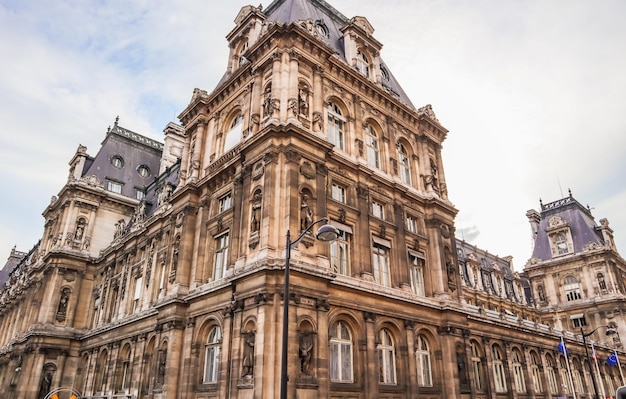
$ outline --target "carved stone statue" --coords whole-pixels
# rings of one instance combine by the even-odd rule
[[[68,288],[64,288],[62,292],[57,310],[57,314],[56,317],[57,321],[64,321],[66,316],[67,308],[68,305],[70,292]]]
[[[310,375],[310,370],[312,355],[313,348],[314,344],[312,335],[308,334],[301,334],[299,338],[299,355],[301,366],[301,372],[306,375]]]
[[[251,210],[251,227],[250,225],[251,232],[255,232],[259,231],[260,227],[260,215],[261,203],[262,195],[258,192],[254,194]]]
[[[242,378],[247,376],[252,377],[254,373],[254,356],[255,336],[254,332],[250,332],[247,336],[244,343],[244,350],[243,363]]]
[[[303,231],[310,226],[313,222],[313,212],[310,208],[308,202],[308,198],[309,198],[307,194],[303,194],[301,204],[300,227],[300,231]]]

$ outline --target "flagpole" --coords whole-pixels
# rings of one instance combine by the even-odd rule
[[[619,369],[622,383],[622,386],[626,386],[626,382],[624,378],[623,370],[621,369],[621,365],[618,354],[617,355],[616,349],[614,349],[614,353],[617,360],[617,364]]]
[[[597,374],[601,389],[603,399],[604,398],[606,398],[605,388],[604,387],[604,383],[603,383],[599,368],[597,356],[593,342],[592,340],[591,342],[591,346]]]
[[[563,349],[564,354],[566,358],[567,369],[569,378],[570,385],[570,389],[572,393],[573,397],[573,399],[577,399],[571,371],[569,359],[568,355],[567,350],[563,336],[561,338],[561,342]]]

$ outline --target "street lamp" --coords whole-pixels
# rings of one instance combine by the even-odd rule
[[[591,375],[595,396],[596,399],[599,399],[599,396],[596,379],[595,378],[595,374],[593,371],[591,361],[588,350],[587,345],[586,338],[590,336],[597,331],[600,327],[607,327],[607,331],[606,331],[605,335],[612,335],[617,333],[617,330],[612,327],[602,325],[597,327],[593,330],[585,334],[581,326],[580,331],[583,339],[583,343],[590,370],[589,370]]]
[[[288,325],[289,303],[289,274],[291,253],[291,249],[297,246],[307,233],[317,224],[322,222],[326,223],[319,228],[316,234],[316,239],[320,241],[332,241],[337,239],[340,234],[337,228],[328,223],[328,218],[325,217],[314,222],[303,230],[300,235],[295,241],[291,242],[289,229],[286,234],[286,255],[284,277],[284,294],[283,299],[284,303],[283,312],[282,341],[281,366],[281,376],[280,399],[287,399],[287,383],[288,379],[287,368],[288,340]]]

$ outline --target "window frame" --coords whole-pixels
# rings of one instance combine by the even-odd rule
[[[409,272],[411,287],[413,293],[419,296],[425,296],[425,283],[424,279],[425,263],[425,258],[409,252]]]
[[[397,372],[396,365],[395,346],[392,334],[385,327],[379,331],[379,343],[377,346],[379,373],[379,383],[386,385],[397,385]]]
[[[202,379],[202,384],[217,384],[219,377],[219,371],[222,337],[220,327],[216,325],[212,327],[208,335],[205,344],[205,348],[204,367]]]
[[[339,228],[338,227],[339,236],[330,243],[330,259],[331,267],[335,273],[350,276],[350,246],[352,234]]]
[[[340,320],[335,322],[331,327],[329,337],[330,350],[329,362],[329,378],[332,383],[354,383],[354,347],[352,334],[346,322]],[[345,373],[343,366],[347,366]],[[348,337],[344,337],[344,331]],[[349,359],[343,359],[346,355]],[[333,377],[338,375],[338,379]]]
[[[219,197],[218,202],[218,213],[221,213],[226,211],[232,208],[233,206],[233,199],[232,194],[233,193],[229,192]]]
[[[375,281],[379,284],[386,287],[391,287],[391,280],[389,258],[390,260],[390,248],[378,243],[374,242],[372,245],[372,272],[373,272]]]
[[[417,382],[420,387],[433,387],[432,371],[432,367],[430,346],[427,339],[422,335],[418,335],[416,342],[416,348],[415,352],[416,358],[416,362]]]
[[[107,191],[122,195],[124,184],[120,182],[113,180],[109,179],[106,179],[107,186],[106,187]],[[112,188],[119,188],[119,191]]]
[[[333,183],[331,185],[331,198],[336,201],[345,204],[347,203],[347,196],[346,194],[347,190],[345,186],[339,184]]]
[[[366,54],[365,54],[359,49],[357,50],[356,59],[356,65],[355,65],[358,72],[363,76],[369,78],[371,69],[371,64]]]
[[[492,355],[492,365],[494,381],[495,390],[499,393],[503,393],[507,391],[506,376],[504,368],[502,352],[498,345],[493,345],[491,349]]]
[[[412,185],[412,179],[410,158],[409,153],[403,143],[398,143],[397,149],[398,151],[398,164],[400,165],[399,170],[400,179],[403,183],[408,185]]]
[[[214,238],[215,242],[214,260],[213,275],[213,280],[216,281],[221,279],[225,277],[226,272],[228,264],[229,245],[230,243],[229,231],[227,231],[218,235]]]
[[[345,150],[345,136],[346,118],[344,117],[340,107],[335,102],[328,102],[327,107],[327,138],[329,142],[343,151]]]
[[[381,167],[380,158],[380,148],[378,135],[376,130],[371,123],[367,123],[364,128],[365,132],[366,152],[366,158],[368,166],[373,168],[380,169]]]

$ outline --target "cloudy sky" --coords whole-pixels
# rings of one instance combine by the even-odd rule
[[[328,0],[345,16],[365,15],[376,29],[374,36],[384,44],[382,56],[416,106],[432,104],[440,122],[450,130],[443,152],[450,198],[458,209],[457,235],[499,256],[513,255],[515,269],[521,271],[531,253],[530,230],[525,214],[528,209],[539,209],[539,197],[546,203],[565,197],[569,188],[580,202],[591,207],[596,219],[607,217],[616,233],[618,249],[626,251],[626,107],[626,3],[622,0],[472,0]],[[7,256],[14,245],[27,252],[41,236],[43,221],[41,213],[66,180],[69,161],[79,144],[86,145],[93,156],[118,114],[122,126],[161,141],[163,128],[185,108],[195,87],[211,91],[226,69],[228,48],[225,36],[234,26],[233,19],[247,1],[165,0],[152,1],[84,0],[0,0],[0,258]]]

